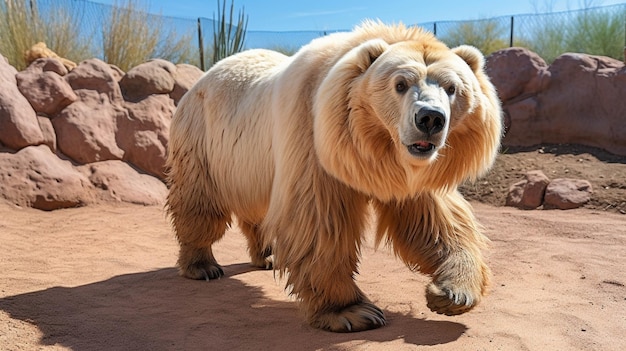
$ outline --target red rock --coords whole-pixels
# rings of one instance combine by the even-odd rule
[[[15,77],[18,72],[15,68],[8,63],[7,59],[0,54],[0,84],[6,83],[7,84],[11,84],[16,85],[16,79]]]
[[[175,107],[168,95],[161,94],[150,96],[136,103],[126,101],[125,106],[129,112],[128,118],[118,118],[117,142],[125,152],[124,160],[128,161],[148,173],[163,179],[167,145],[169,138],[169,130],[171,118]]]
[[[68,70],[59,59],[55,58],[39,58],[34,61],[24,70],[33,73],[52,72],[56,73],[61,76],[64,76],[68,74]]]
[[[552,75],[550,83],[538,98],[540,108],[537,112],[537,119],[543,121],[528,126],[537,130],[544,142],[551,143],[572,143],[598,147],[619,155],[626,155],[626,124],[623,119],[626,114],[626,105],[624,101],[626,89],[626,68],[623,62],[611,58],[581,54],[564,54],[557,58],[549,69]]]
[[[503,111],[505,115],[505,135],[503,142],[505,145],[528,146],[539,144],[543,142],[543,135],[534,128],[528,127],[534,124],[540,124],[541,122],[537,120],[538,101],[536,96],[532,96],[520,101],[513,102],[504,107]]]
[[[534,209],[542,205],[546,188],[550,181],[548,177],[541,170],[537,170],[533,171],[530,171],[525,174],[525,179],[512,185],[506,199],[506,205],[523,209]]]
[[[487,70],[503,102],[503,109],[506,129],[503,144],[509,146],[529,146],[545,143],[581,144],[601,148],[618,155],[626,155],[626,124],[622,121],[626,113],[626,106],[623,102],[626,85],[626,68],[623,62],[606,57],[581,54],[565,54],[560,56],[548,68],[536,54],[524,49],[511,48],[498,51],[487,58]]]
[[[120,201],[138,204],[149,205],[160,205],[164,204],[167,193],[167,188],[164,183],[151,176],[139,173],[126,163],[121,161],[105,161],[77,167],[81,172],[88,177],[92,184],[99,190],[98,195],[100,199],[107,201]]]
[[[527,49],[518,47],[513,47],[495,52],[486,59],[486,71],[492,82],[497,88],[498,96],[504,103],[521,95],[526,94],[536,94],[540,89],[540,81],[548,66],[543,59],[535,53]]]
[[[176,64],[176,70],[174,76],[175,82],[174,87],[171,93],[170,92],[170,96],[174,101],[175,105],[178,105],[178,103],[182,97],[200,78],[204,73],[204,72],[195,66],[187,64]]]
[[[161,179],[165,179],[165,163],[167,154],[166,149],[159,140],[155,132],[151,131],[137,131],[135,134],[135,141],[133,147],[127,151],[129,155],[126,159],[146,172]]]
[[[83,61],[66,76],[67,81],[80,97],[82,90],[95,91],[108,97],[111,102],[120,104],[123,100],[120,88],[116,78],[116,74],[107,63],[97,59],[92,59]]]
[[[50,119],[46,117],[41,116],[37,116],[38,122],[43,134],[44,140],[43,144],[47,145],[54,153],[57,150],[56,135],[54,128]]]
[[[175,82],[174,75],[176,71],[176,66],[170,62],[160,59],[155,59],[141,64],[129,70],[119,83],[125,98],[130,101],[138,101],[152,94],[168,94],[173,91]]]
[[[17,71],[4,60],[0,60],[0,143],[12,149],[17,150],[30,145],[37,145],[43,143],[44,139],[42,132],[39,126],[35,112],[25,97],[19,91],[16,84],[16,77]]]
[[[0,195],[9,201],[22,206],[28,206],[44,210],[51,210],[85,205],[93,200],[93,196],[91,192],[92,186],[88,179],[74,168],[71,163],[60,159],[45,145],[26,147],[14,154],[8,153],[0,153]]]
[[[591,199],[592,189],[592,185],[586,180],[559,178],[551,181],[547,186],[544,199],[544,209],[570,209],[577,208],[582,206]]]
[[[110,103],[105,94],[99,94],[95,91],[87,91],[83,90],[80,99],[62,110],[52,121],[57,137],[57,144],[60,151],[80,164],[108,160],[122,160],[124,152],[116,143],[117,122],[118,118],[127,116],[127,111],[119,106]]]
[[[111,64],[109,64],[109,68],[110,67],[113,74],[114,79],[119,83],[119,82],[123,77],[125,74],[122,69],[121,70],[118,66]]]
[[[30,104],[36,112],[45,114],[49,116],[53,116],[68,105],[77,100],[77,97],[71,87],[61,76],[56,73],[47,71],[39,73],[33,70],[25,70],[16,75],[19,91],[26,97]]]

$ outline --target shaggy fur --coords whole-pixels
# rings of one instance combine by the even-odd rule
[[[483,70],[484,59],[477,49],[465,45],[451,50],[422,29],[368,22],[351,32],[334,34],[313,41],[290,58],[268,50],[250,50],[220,61],[183,97],[172,121],[167,167],[170,190],[167,205],[180,246],[178,265],[182,276],[194,279],[214,279],[224,274],[212,253],[212,244],[221,238],[234,215],[247,238],[253,265],[276,268],[286,279],[291,292],[297,296],[311,326],[334,331],[357,331],[384,326],[385,316],[356,285],[353,278],[358,269],[361,242],[370,203],[378,218],[377,240],[391,245],[399,257],[411,268],[433,277],[426,290],[429,308],[438,313],[453,315],[468,311],[481,301],[489,281],[489,270],[481,256],[487,240],[480,231],[469,205],[456,190],[461,181],[475,178],[490,167],[498,150],[501,133],[501,113],[496,94]]]

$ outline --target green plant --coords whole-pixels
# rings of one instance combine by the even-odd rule
[[[527,47],[541,56],[546,62],[551,63],[560,55],[566,52],[577,52],[610,57],[623,60],[623,49],[625,40],[626,8],[625,5],[603,9],[587,9],[572,13],[564,13],[550,14],[536,17],[526,40]]]
[[[606,11],[598,10],[581,12],[569,25],[567,42],[568,50],[576,52],[583,52],[596,55],[601,55],[611,57],[618,59],[623,59],[624,37],[626,13],[626,7],[621,11]]]
[[[453,28],[447,31],[440,39],[448,45],[452,47],[464,44],[472,45],[479,49],[485,55],[509,46],[508,42],[502,38],[507,36],[507,28],[497,19],[485,19],[487,20],[465,21],[455,24]]]
[[[233,25],[234,4],[234,0],[231,3],[228,19],[228,22],[226,18],[226,0],[223,0],[221,7],[218,0],[218,12],[217,16],[220,20],[213,19],[214,26],[212,52],[212,65],[220,60],[243,50],[248,21],[248,17],[244,15],[244,10],[239,11],[237,18],[237,24]]]
[[[191,63],[197,63],[195,53],[190,34],[179,35],[171,25],[167,26],[162,16],[149,14],[145,6],[141,6],[139,0],[127,0],[121,5],[116,3],[112,8],[102,28],[103,40],[103,56],[105,61],[115,65],[125,72],[135,66],[154,58],[161,58],[176,63],[186,62]]]
[[[64,6],[54,3],[49,4],[44,11],[40,11],[37,1],[27,1],[5,0],[0,2],[0,47],[0,51],[16,69],[21,70],[25,68],[27,64],[24,58],[24,52],[39,42],[44,42],[49,48],[60,56],[76,62],[93,56],[93,48],[90,43],[91,33],[85,31],[83,25],[83,7],[81,2],[71,2],[71,6]]]

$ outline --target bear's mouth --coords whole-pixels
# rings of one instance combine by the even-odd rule
[[[407,149],[411,155],[418,157],[423,157],[428,155],[432,153],[436,148],[437,147],[433,144],[428,142],[422,141],[420,141],[413,144],[407,146]]]

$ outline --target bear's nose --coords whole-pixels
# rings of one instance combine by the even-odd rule
[[[431,135],[438,133],[443,129],[446,122],[444,112],[440,109],[436,107],[422,107],[415,115],[415,126],[422,132]]]

